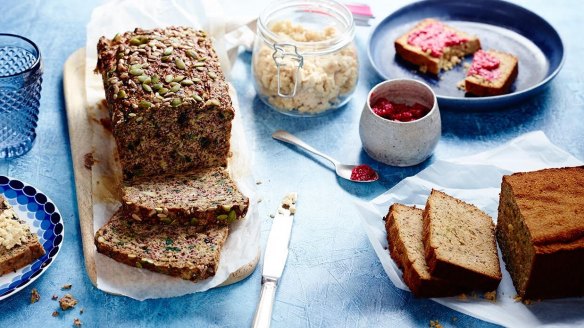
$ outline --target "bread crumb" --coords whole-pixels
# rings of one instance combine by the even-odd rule
[[[464,293],[461,294],[456,297],[460,300],[465,301],[468,299],[468,298],[466,294]]]
[[[80,319],[76,318],[75,318],[73,322],[73,325],[76,327],[81,327],[82,323]]]
[[[72,284],[64,284],[66,285],[62,286],[62,290],[68,290],[72,288]]]
[[[53,294],[51,298],[53,300],[57,300],[58,298],[58,296],[54,294]]]
[[[272,213],[268,216],[270,216],[270,218],[275,218],[275,214]]]
[[[484,294],[484,298],[492,302],[495,302],[497,297],[497,295],[496,290],[489,292],[485,292]]]
[[[523,300],[522,299],[521,296],[517,295],[515,295],[513,299],[514,299],[515,302],[519,302]]]
[[[430,322],[429,327],[436,328],[443,328],[443,327],[439,322],[438,320],[430,320]]]
[[[31,292],[31,298],[30,303],[32,304],[38,302],[40,299],[40,295],[37,289],[35,288],[33,288]]]
[[[257,203],[261,203],[262,202],[262,198],[258,198]]]
[[[54,311],[52,314],[53,317],[58,317],[59,316],[59,312],[58,311]]]
[[[81,308],[80,310],[80,314],[83,314],[84,312],[84,308]]]
[[[59,303],[62,310],[67,310],[72,308],[77,304],[77,300],[70,294],[65,294],[59,301]]]
[[[454,322],[455,322],[459,319],[455,316],[454,316],[450,319]]]
[[[532,304],[532,300],[528,299],[523,299],[522,303],[525,305],[530,305]]]
[[[95,160],[93,156],[93,153],[86,153],[84,156],[84,167],[89,170],[91,170],[92,166],[95,164]]]
[[[261,185],[262,183],[262,181],[258,180],[257,182],[256,180],[256,185]]]

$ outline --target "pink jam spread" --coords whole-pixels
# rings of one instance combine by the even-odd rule
[[[500,75],[500,70],[498,69],[500,65],[500,60],[494,56],[482,50],[478,50],[474,55],[472,63],[467,73],[467,76],[476,75],[481,77],[489,81],[496,80]]]
[[[407,122],[417,120],[425,116],[429,113],[431,109],[420,104],[416,103],[411,106],[404,104],[396,103],[392,102],[385,98],[380,98],[372,104],[372,109],[374,113],[383,118],[396,121]]]
[[[443,24],[439,22],[434,22],[412,32],[408,35],[407,44],[419,47],[425,52],[429,51],[431,56],[436,57],[440,57],[443,53],[444,47],[457,45],[469,40],[461,37],[454,32],[445,28]]]
[[[354,181],[367,181],[376,180],[378,176],[375,170],[374,170],[369,166],[365,164],[355,166],[352,170],[350,179]]]

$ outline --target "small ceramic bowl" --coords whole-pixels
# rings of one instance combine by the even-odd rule
[[[359,132],[363,147],[369,156],[378,161],[393,166],[411,166],[421,163],[431,155],[437,144],[441,135],[441,120],[436,96],[431,88],[425,83],[409,79],[395,79],[385,81],[377,85],[370,91],[360,119]],[[432,109],[424,117],[410,122],[403,122],[386,119],[379,116],[373,112],[371,105],[381,98],[385,98],[395,103],[405,104],[411,106],[418,103]]]

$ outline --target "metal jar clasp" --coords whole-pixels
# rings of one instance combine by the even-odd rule
[[[277,70],[277,74],[278,94],[280,97],[289,98],[293,97],[296,95],[300,69],[303,67],[303,56],[299,54],[296,46],[291,44],[273,44],[274,51],[272,56],[276,64]],[[294,83],[293,89],[290,93],[286,94],[282,93],[281,88],[281,84],[280,71],[281,67],[288,66],[290,65],[295,66]]]

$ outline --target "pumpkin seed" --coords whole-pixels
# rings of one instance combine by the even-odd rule
[[[175,77],[171,74],[167,75],[166,74],[165,81],[168,83],[173,82],[174,78]]]
[[[124,90],[120,90],[117,95],[119,97],[117,98],[122,98],[122,99],[127,97],[127,95],[125,91]]]
[[[193,66],[196,67],[202,67],[207,65],[203,62],[196,62],[198,63],[194,63]]]
[[[169,62],[171,58],[170,56],[164,56],[161,58],[162,62]]]
[[[192,98],[193,97],[196,101],[202,102],[203,100],[203,98],[197,94],[193,94]]]
[[[194,59],[197,58],[197,55],[195,51],[191,50],[187,50],[186,52],[187,56],[188,56]]]
[[[167,47],[164,51],[163,55],[164,54],[166,56],[168,56],[172,54],[173,50],[173,48],[171,47]]]
[[[134,117],[138,115],[134,113],[133,113],[129,113],[128,116],[130,117]]]
[[[158,90],[158,93],[161,95],[167,94],[166,93],[170,90],[166,88],[162,88]]]
[[[177,85],[172,86],[170,90],[170,92],[176,92],[180,90],[181,89],[181,85],[179,84],[175,84]]]
[[[209,99],[209,100],[205,102],[204,106],[207,107],[216,106],[220,106],[220,104],[219,100],[212,98],[214,99]]]
[[[142,88],[145,89],[143,90],[147,92],[151,92],[154,90],[147,84],[143,83],[142,86]]]
[[[175,61],[175,64],[177,68],[182,70],[186,69],[186,66],[184,62],[179,58],[178,57]]]
[[[142,75],[137,77],[138,81],[140,81],[142,83],[150,83],[151,81],[151,80],[150,76],[146,75]],[[149,82],[146,82],[147,81]]]
[[[193,85],[194,83],[193,81],[189,79],[186,79],[180,82],[182,83],[180,84],[185,85]]]
[[[177,107],[181,105],[182,103],[181,99],[177,98],[174,98],[171,102],[171,106],[173,107]]]
[[[132,69],[128,72],[132,75],[137,76],[143,75],[142,74],[145,72],[141,69],[135,68],[137,69]]]
[[[147,101],[143,100],[141,102],[140,100],[139,106],[142,108],[147,109],[151,107],[152,105],[153,104]]]
[[[130,39],[129,43],[132,45],[140,45],[142,42],[139,38],[135,37],[131,39]]]
[[[162,83],[156,83],[152,85],[152,89],[157,90],[157,91],[163,88],[163,87]]]
[[[173,81],[176,82],[180,82],[185,79],[185,76],[181,75],[177,75],[179,76],[174,77]]]
[[[151,78],[152,83],[156,84],[156,82],[157,84],[160,80],[159,76],[155,74],[155,76],[154,74]]]

